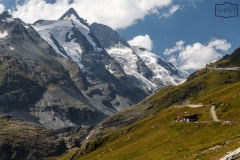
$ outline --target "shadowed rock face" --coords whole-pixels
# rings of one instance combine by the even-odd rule
[[[119,36],[119,34],[115,31],[113,30],[109,27],[105,25],[96,23],[94,23],[90,25],[90,29],[92,33],[96,36],[104,48],[108,48],[116,44],[120,43],[128,47],[130,47],[126,40]]]
[[[5,12],[1,13],[0,18],[1,21],[5,20],[7,18],[12,18],[12,15],[7,11],[3,11]]]
[[[138,60],[136,64],[137,64],[137,66],[138,72],[148,79],[151,79],[153,77],[153,73],[146,65],[141,59],[141,58],[138,57]]]
[[[176,70],[171,69],[176,67],[171,63],[170,62],[168,63],[167,63],[161,59],[159,58],[157,63],[164,67],[166,69],[172,74],[170,75],[178,75],[178,71]]]

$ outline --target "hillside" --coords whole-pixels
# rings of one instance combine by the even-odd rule
[[[162,159],[219,159],[229,152],[238,148],[240,119],[239,117],[240,109],[239,105],[240,99],[240,72],[236,70],[228,70],[224,67],[239,67],[240,63],[237,62],[240,56],[240,51],[238,48],[234,53],[214,63],[209,66],[197,71],[189,76],[186,82],[178,86],[169,86],[162,89],[155,94],[147,98],[140,103],[122,112],[120,112],[108,118],[94,128],[83,147],[76,150],[62,157],[62,159],[68,159],[70,156],[73,159]],[[193,113],[198,114],[199,118],[198,123],[175,123],[174,119],[180,116]],[[215,105],[217,117],[222,122],[214,122],[209,109]],[[195,108],[187,107],[202,103],[202,106]]]
[[[49,157],[53,156],[60,155],[65,152],[66,148],[66,144],[63,139],[56,136],[54,132],[49,129],[18,119],[9,115],[0,115],[0,147],[1,159],[38,159],[44,157]]]

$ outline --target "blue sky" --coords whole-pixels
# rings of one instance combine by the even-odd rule
[[[236,17],[226,18],[219,17],[215,17],[215,4],[222,4],[226,1],[220,0],[204,0],[195,2],[195,7],[190,3],[185,3],[183,8],[178,10],[171,17],[167,18],[159,18],[155,15],[146,16],[144,20],[138,20],[138,23],[127,28],[123,30],[118,30],[119,33],[128,40],[137,35],[141,35],[148,34],[154,43],[153,52],[158,54],[165,59],[169,59],[169,57],[163,54],[165,49],[173,47],[175,43],[181,40],[185,41],[185,45],[191,45],[198,42],[202,44],[206,44],[213,38],[222,39],[226,39],[227,42],[231,43],[231,48],[224,52],[219,51],[223,54],[227,53],[231,53],[240,46],[240,16]],[[236,0],[227,1],[233,4],[238,4],[240,8],[240,1]]]
[[[112,1],[104,0],[72,0],[70,4],[68,0],[58,0],[58,3],[54,0],[29,0],[24,2],[24,0],[2,0],[0,8],[7,10],[11,9],[12,14],[19,17],[28,23],[32,23],[37,19],[57,19],[70,7],[74,7],[81,17],[85,18],[91,23],[95,21],[108,25],[117,30],[119,34],[127,40],[131,40],[131,45],[142,45],[163,58],[168,61],[169,60],[179,67],[191,72],[204,66],[207,62],[219,59],[223,54],[231,53],[240,46],[240,31],[240,16],[228,18],[215,17],[215,5],[229,2],[240,5],[240,1],[236,0],[155,0],[116,0]]]

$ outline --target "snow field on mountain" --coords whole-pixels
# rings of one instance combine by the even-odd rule
[[[65,17],[64,20],[67,20],[72,21],[75,26],[87,39],[97,52],[98,50],[99,52],[99,48],[96,48],[96,44],[95,43],[89,35],[90,31],[91,30],[80,22],[79,21],[77,17],[75,15],[71,14],[70,17]]]
[[[71,20],[54,20],[50,21],[45,21],[32,26],[39,33],[41,37],[47,41],[54,49],[55,51],[64,57],[66,58],[68,57],[62,53],[59,49],[54,43],[50,37],[51,33],[57,41],[64,49],[68,55],[73,60],[78,63],[79,67],[82,68],[84,67],[81,62],[81,57],[82,51],[81,47],[77,42],[76,44],[75,39],[72,39],[71,42],[66,42],[66,37],[67,33],[69,33],[68,38],[71,38],[71,35],[75,34],[70,30],[74,27]],[[96,45],[88,34],[90,32],[88,28],[79,22],[75,21],[73,22],[76,28],[84,35],[94,48],[95,48]]]
[[[111,57],[118,61],[118,62],[121,66],[126,74],[132,76],[136,77],[138,80],[137,84],[142,87],[147,91],[152,91],[156,89],[157,87],[157,85],[153,83],[138,72],[137,65],[138,58],[136,54],[132,51],[132,49],[125,46],[121,44],[117,44],[119,45],[116,45],[107,49],[106,50]]]
[[[116,71],[111,70],[110,65],[105,65],[105,68],[112,74],[116,73],[114,72]]]
[[[69,15],[71,16],[65,17],[64,16],[63,20],[70,20],[71,22],[71,20],[75,21],[79,21],[75,15],[73,14]]]
[[[186,77],[182,72],[176,69],[176,68],[169,65],[167,66],[170,67],[176,71],[176,70],[182,74],[181,76],[180,74],[178,78],[176,75],[171,75],[170,71],[169,71],[160,65],[158,64],[158,60],[161,59],[163,61],[161,57],[155,54],[150,52],[151,51],[145,50],[143,51],[139,49],[141,47],[137,47],[135,46],[131,48],[133,49],[133,51],[143,60],[148,67],[154,74],[153,80],[154,79],[159,79],[166,85],[178,85],[180,80],[180,83],[184,82]]]
[[[135,73],[138,73],[136,62],[137,62],[137,55],[134,54],[131,49],[120,44],[119,44],[106,50],[112,57],[118,61],[124,70],[126,74],[130,74],[131,75]]]
[[[189,76],[187,72],[177,69],[173,64],[165,63],[160,57],[153,53],[147,50],[139,50],[139,47],[134,47],[130,48],[120,43],[106,49],[105,49],[111,57],[118,61],[118,62],[124,71],[133,82],[133,83],[142,88],[147,92],[151,92],[155,91],[164,85],[177,85],[185,81],[186,77]],[[53,47],[55,51],[61,55],[66,58],[70,58],[74,61],[77,62],[80,68],[84,69],[81,58],[82,58],[82,50],[80,44],[76,43],[76,39],[70,39],[75,34],[72,30],[73,26],[77,29],[86,37],[88,41],[93,47],[96,52],[100,52],[104,49],[100,48],[97,48],[96,45],[91,36],[89,36],[90,30],[88,27],[81,23],[77,17],[73,14],[70,15],[63,18],[63,20],[59,20],[43,21],[32,26],[40,35],[44,39]],[[147,66],[155,75],[149,80],[140,73],[139,74],[137,63],[140,57]],[[111,70],[109,65],[105,65],[106,69],[112,74],[115,72]],[[52,35],[61,47],[57,46],[51,36]],[[161,66],[158,62],[160,59],[165,66]],[[67,38],[72,40],[70,42],[66,42],[66,36],[68,36]],[[177,72],[179,74],[172,74],[171,71]],[[61,46],[64,50],[63,52]]]

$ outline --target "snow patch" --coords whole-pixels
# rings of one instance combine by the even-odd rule
[[[69,39],[71,39],[71,36],[75,34],[71,31],[68,36]]]
[[[76,38],[75,38],[71,40],[71,42],[75,42],[76,40]]]
[[[12,18],[7,18],[3,19],[3,21],[8,22],[8,23],[14,21],[14,19]]]
[[[105,68],[112,74],[113,74],[115,73],[116,72],[110,69],[110,65],[105,65]]]
[[[24,24],[24,27],[27,29],[31,27],[27,24]]]
[[[103,49],[101,48],[96,47],[96,51],[99,52],[103,51]]]
[[[0,32],[0,38],[6,38],[4,37],[8,36],[9,32],[8,34],[8,31],[2,31],[4,32]]]
[[[64,17],[63,21],[64,20],[69,20],[78,21],[78,18],[73,14],[69,15],[71,16]]]
[[[71,37],[74,33],[71,31],[74,26],[73,27],[72,21],[68,20],[54,20],[50,21],[44,21],[35,25],[31,26],[40,34],[40,36],[44,39],[53,47],[55,51],[64,57],[67,58],[67,56],[62,53],[54,43],[51,38],[52,34],[58,42],[64,49],[69,57],[73,60],[78,63],[79,67],[83,69],[83,66],[81,62],[82,51],[81,46],[77,43],[74,41],[77,39],[72,39],[71,42],[66,42],[66,36],[68,32],[68,38],[70,39]],[[96,45],[93,41],[91,37],[89,35],[90,30],[84,25],[77,20],[78,21],[74,21],[74,24],[77,29],[83,34],[94,48],[97,51]],[[69,17],[72,18],[74,17]]]

